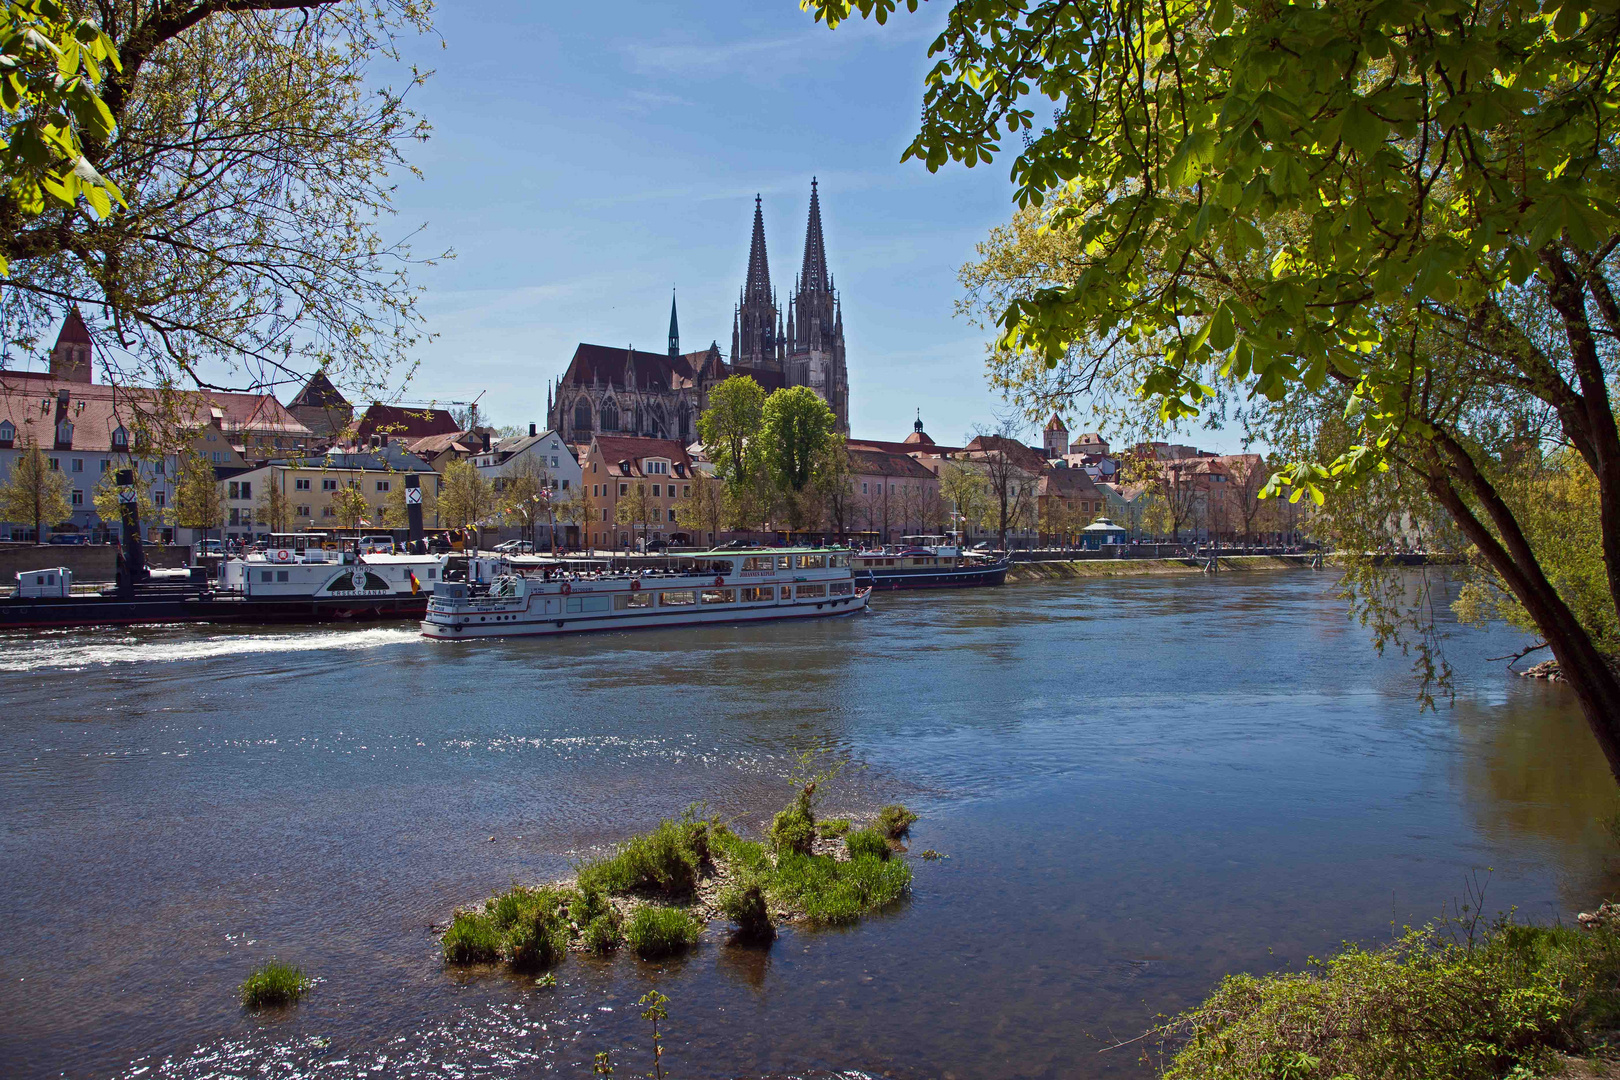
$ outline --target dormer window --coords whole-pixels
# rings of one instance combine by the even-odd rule
[[[129,437],[126,429],[120,426],[111,433],[110,443],[113,450],[121,452],[127,451],[129,443]]]
[[[71,447],[73,439],[73,425],[70,421],[64,420],[57,424],[56,437],[58,447]]]
[[[15,426],[8,420],[4,421],[0,421],[0,447],[11,447],[15,438]]]

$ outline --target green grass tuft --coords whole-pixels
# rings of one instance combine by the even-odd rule
[[[490,963],[500,958],[519,970],[544,970],[563,960],[572,934],[566,912],[577,896],[572,890],[547,887],[531,888],[518,886],[486,901],[484,912],[457,912],[441,943],[446,961],[455,964]]]
[[[825,819],[817,823],[817,830],[822,839],[836,839],[844,836],[852,829],[852,823],[847,819]]]
[[[879,812],[874,827],[885,836],[891,839],[899,839],[908,833],[911,825],[918,820],[918,815],[899,804],[892,804],[882,808]]]
[[[239,997],[244,1006],[254,1008],[292,1004],[304,996],[312,986],[312,982],[299,967],[271,960],[253,971],[239,987]]]
[[[849,834],[845,840],[846,849],[852,859],[866,856],[888,861],[892,852],[888,839],[874,828],[867,828]]]
[[[648,905],[637,909],[632,915],[627,925],[625,935],[627,941],[643,959],[656,959],[685,951],[697,942],[704,928],[704,924],[682,909]]]
[[[756,874],[745,872],[720,891],[718,905],[722,914],[736,924],[738,937],[758,941],[769,940],[775,936],[776,930],[770,915],[763,880]]]
[[[662,820],[651,832],[632,838],[611,856],[582,864],[578,869],[579,888],[586,893],[597,891],[620,895],[633,892],[643,892],[674,896],[689,895],[694,888],[702,867],[711,860],[711,824],[696,818],[691,811],[679,818]]]
[[[775,815],[770,828],[770,839],[772,847],[779,856],[791,853],[806,855],[811,853],[816,835],[816,829],[810,803],[811,797],[808,792],[801,792],[790,805]]]
[[[598,955],[605,955],[615,951],[623,944],[624,938],[621,918],[612,908],[594,917],[582,928],[582,943],[587,950]]]
[[[783,907],[802,911],[811,924],[832,925],[855,922],[866,912],[879,909],[897,901],[910,885],[911,869],[901,860],[886,861],[866,855],[842,863],[830,857],[789,854],[781,857],[769,887],[770,895]]]

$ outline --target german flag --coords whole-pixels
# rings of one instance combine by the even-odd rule
[[[420,591],[420,584],[416,576],[413,571],[408,570],[411,586],[412,595],[417,595]]]

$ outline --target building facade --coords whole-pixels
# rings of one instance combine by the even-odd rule
[[[601,435],[593,439],[583,461],[580,482],[590,502],[590,519],[581,525],[581,542],[592,549],[629,548],[644,540],[687,544],[693,542],[693,531],[681,523],[681,510],[693,500],[695,483],[700,482],[685,446],[677,440]]]

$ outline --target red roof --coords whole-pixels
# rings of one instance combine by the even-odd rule
[[[1063,422],[1058,414],[1054,413],[1051,419],[1046,426],[1045,430],[1050,431],[1062,431],[1067,432],[1066,426]]]
[[[72,306],[67,314],[57,340],[58,345],[66,343],[91,345],[91,338],[87,327],[77,306]]]
[[[625,348],[580,343],[562,379],[562,385],[587,386],[597,383],[625,387],[632,377],[638,389],[672,389],[683,380],[690,380],[694,373],[686,357],[647,352]]]
[[[938,445],[924,435],[925,441],[913,441],[913,437],[909,437],[903,442],[897,442],[850,437],[846,442],[851,449],[869,449],[892,453],[937,455],[959,453],[964,448]]]
[[[0,372],[0,419],[10,419],[16,428],[16,442],[21,445],[31,433],[42,448],[54,446],[56,404],[60,390],[68,393],[67,419],[74,424],[72,449],[94,452],[112,450],[111,434],[121,426],[132,441],[141,415],[150,416],[159,403],[158,391],[141,387],[130,388],[38,377],[37,373]],[[216,422],[228,435],[250,433],[309,438],[312,433],[289,414],[272,395],[204,391],[177,391],[181,423],[199,427]]]
[[[683,466],[686,475],[691,475],[691,460],[685,446],[677,440],[624,436],[612,436],[598,435],[592,444],[591,452],[602,461],[608,474],[614,476],[642,476],[641,463],[646,458],[662,458]],[[628,464],[628,469],[622,467],[621,462]]]
[[[383,433],[393,438],[418,439],[433,435],[448,434],[459,431],[459,426],[447,410],[424,407],[412,408],[373,403],[366,411],[358,424],[356,439],[363,444],[373,433]]]
[[[935,479],[935,474],[908,454],[871,449],[856,445],[849,445],[848,450],[850,472],[856,474]]]

